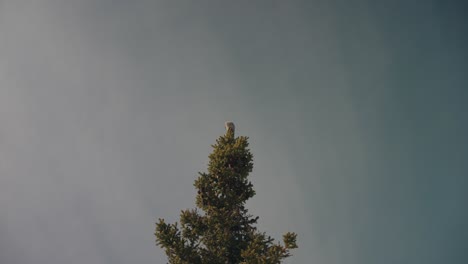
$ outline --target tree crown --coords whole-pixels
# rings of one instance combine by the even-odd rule
[[[251,216],[245,206],[245,202],[255,195],[252,183],[247,179],[253,167],[253,156],[248,148],[248,136],[234,137],[234,125],[230,122],[225,135],[219,137],[213,146],[213,151],[209,156],[208,169],[206,173],[200,173],[194,184],[197,190],[196,204],[203,212],[196,209],[181,210],[180,223],[168,224],[161,218],[156,225],[156,244],[164,249],[170,264],[237,264],[241,263],[258,264],[275,264],[290,256],[290,250],[297,247],[295,233],[288,232],[283,237],[283,246],[279,243],[274,243],[274,239],[259,231],[255,226],[259,218]]]

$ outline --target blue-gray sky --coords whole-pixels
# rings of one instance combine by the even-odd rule
[[[224,120],[234,120],[238,134],[249,136],[256,164],[251,178],[258,193],[248,204],[252,213],[260,216],[259,228],[277,238],[285,231],[299,232],[299,248],[288,262],[332,264],[350,263],[442,263],[461,264],[468,262],[468,140],[467,7],[461,1],[221,1],[0,0],[0,264],[74,264],[165,263],[164,253],[154,243],[154,224],[159,216],[175,222],[181,209],[195,207],[193,181],[199,171],[205,170],[210,146],[224,131]]]

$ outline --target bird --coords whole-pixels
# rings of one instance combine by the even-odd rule
[[[225,122],[226,133],[227,133],[231,131],[234,135],[235,127],[235,126],[233,122],[229,121]]]

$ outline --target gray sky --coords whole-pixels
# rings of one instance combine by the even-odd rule
[[[205,171],[211,144],[224,132],[223,121],[234,120],[238,135],[249,136],[256,164],[251,178],[258,193],[248,204],[253,214],[260,216],[259,228],[277,238],[287,231],[299,232],[299,248],[288,262],[332,264],[351,263],[441,263],[462,264],[468,261],[468,212],[466,208],[468,181],[468,104],[466,4],[454,1],[236,1],[0,0],[0,264],[74,264],[165,263],[165,255],[154,243],[154,222],[161,217],[175,222],[181,209],[194,207],[195,192],[192,185],[198,171]]]

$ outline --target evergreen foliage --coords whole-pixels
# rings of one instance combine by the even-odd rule
[[[248,138],[243,136],[235,138],[233,129],[228,129],[225,135],[218,138],[209,157],[208,173],[200,173],[194,184],[198,192],[196,199],[196,206],[204,212],[201,212],[197,209],[183,210],[180,215],[180,223],[168,224],[161,218],[157,224],[155,233],[157,245],[164,249],[170,264],[275,264],[290,256],[290,250],[296,248],[296,234],[288,232],[283,237],[284,245],[277,243],[263,232],[259,232],[255,226],[259,218],[249,215],[244,203],[255,194],[252,184],[247,178],[253,167],[253,157],[248,148]]]

